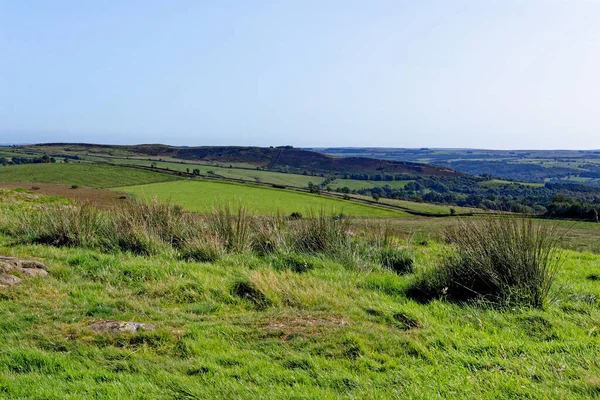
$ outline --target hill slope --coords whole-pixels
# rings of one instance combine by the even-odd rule
[[[442,176],[460,175],[460,173],[449,168],[401,161],[380,160],[371,158],[362,157],[340,158],[316,152],[290,147],[253,147],[231,146],[181,147],[153,144],[128,146],[56,143],[26,146],[25,149],[53,154],[66,154],[99,153],[114,156],[143,156],[169,158],[183,160],[224,163],[242,163],[266,169],[288,169],[321,173],[357,173],[372,174],[383,173],[396,174],[400,173]]]

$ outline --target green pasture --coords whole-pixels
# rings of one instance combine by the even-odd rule
[[[345,187],[351,190],[357,190],[388,186],[395,189],[402,188],[407,184],[415,180],[391,181],[371,181],[365,180],[343,179],[336,179],[331,184],[327,185],[333,189],[341,189]]]
[[[75,185],[84,187],[105,188],[144,184],[156,182],[171,181],[178,178],[164,174],[124,167],[96,164],[71,162],[67,164],[61,163],[49,164],[31,164],[0,166],[0,182],[47,183],[56,184]]]
[[[192,211],[204,213],[210,212],[217,206],[228,203],[234,205],[238,203],[242,203],[255,213],[269,215],[277,213],[289,214],[293,212],[307,213],[309,210],[316,211],[322,210],[328,213],[341,213],[353,216],[378,217],[403,217],[409,215],[401,211],[391,210],[344,200],[325,197],[320,195],[297,192],[285,189],[278,189],[241,184],[196,179],[117,188],[119,190],[148,198],[156,198],[170,201]]]

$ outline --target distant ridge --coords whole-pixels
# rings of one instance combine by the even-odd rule
[[[269,147],[234,146],[206,146],[194,147],[172,146],[157,144],[123,145],[101,145],[82,143],[48,143],[30,146],[35,148],[46,147],[61,147],[64,151],[83,152],[101,151],[109,154],[111,150],[125,152],[152,157],[171,158],[192,161],[227,163],[242,163],[257,167],[268,169],[286,169],[319,173],[362,173],[369,174],[386,173],[390,174],[399,173],[441,176],[463,175],[462,173],[446,167],[410,162],[385,160],[363,157],[354,157],[342,158],[289,146]]]

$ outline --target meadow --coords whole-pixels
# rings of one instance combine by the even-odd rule
[[[409,183],[415,180],[393,181],[371,181],[365,180],[343,179],[336,179],[327,186],[331,187],[333,189],[341,189],[345,187],[351,190],[355,190],[366,189],[377,187],[383,187],[387,185],[393,188],[403,188]]]
[[[217,206],[227,203],[235,204],[243,202],[252,212],[265,215],[272,215],[278,213],[289,215],[294,212],[305,214],[311,210],[323,210],[330,214],[341,213],[351,216],[374,217],[404,217],[409,215],[402,211],[382,208],[313,194],[298,192],[290,190],[216,181],[199,180],[195,179],[117,188],[115,189],[150,199],[155,198],[181,205],[187,210],[202,213],[210,212]]]
[[[81,163],[49,163],[45,164],[32,164],[0,166],[0,182],[19,182],[31,184],[40,183],[49,183],[82,186],[94,188],[107,188],[176,180],[177,177],[131,168],[99,164]]]
[[[160,398],[168,399],[291,398],[418,398],[510,399],[593,398],[600,394],[599,277],[600,255],[568,250],[547,303],[541,308],[521,307],[499,308],[483,303],[454,303],[443,298],[421,303],[409,294],[418,277],[438,265],[454,250],[442,240],[391,240],[390,245],[410,254],[415,263],[409,271],[395,271],[370,258],[349,259],[332,252],[295,253],[240,251],[228,252],[210,262],[183,260],[177,252],[165,250],[149,256],[77,245],[53,246],[33,243],[35,236],[19,236],[7,222],[18,212],[45,214],[46,207],[56,204],[60,212],[73,212],[63,200],[17,191],[0,191],[0,254],[40,260],[48,266],[49,276],[24,279],[20,285],[0,290],[0,386],[3,397],[42,399],[85,398],[109,399]],[[96,333],[89,328],[92,323],[105,320],[134,321],[153,324],[157,329],[132,333]],[[352,241],[373,240],[367,232],[386,228],[371,221],[367,227],[354,220]]]

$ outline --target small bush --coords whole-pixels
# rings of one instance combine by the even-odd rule
[[[383,266],[394,271],[399,274],[404,274],[413,272],[413,263],[414,263],[412,255],[408,251],[400,249],[383,249],[380,253],[380,261]]]
[[[547,298],[562,260],[556,245],[561,236],[557,234],[555,226],[535,224],[532,219],[521,219],[506,217],[489,217],[482,220],[463,222],[447,232],[447,239],[456,249],[456,254],[449,256],[438,268],[423,275],[410,291],[409,295],[422,299],[442,297],[455,301],[468,301],[476,299],[499,305],[543,307]]]

